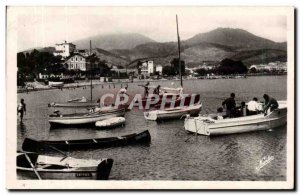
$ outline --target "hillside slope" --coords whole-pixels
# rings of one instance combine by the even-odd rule
[[[150,42],[154,42],[155,41],[143,35],[136,33],[128,33],[124,34],[119,34],[99,35],[79,40],[73,42],[77,47],[81,49],[88,48],[90,47],[90,39],[92,42],[92,48],[100,48],[105,50],[118,49],[131,49],[138,45]]]

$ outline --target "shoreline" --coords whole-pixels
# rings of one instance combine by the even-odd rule
[[[42,84],[36,81],[34,82],[28,82],[28,87],[26,88],[22,88],[18,87],[17,89],[17,93],[27,93],[37,91],[52,90],[73,89],[90,86],[90,81],[76,81],[73,83],[64,84],[64,86],[62,87],[52,87],[45,85]],[[107,82],[105,82],[97,80],[93,80],[92,83],[93,86],[100,85],[115,85],[119,84],[123,85],[123,84],[127,85],[131,83],[137,83],[154,82],[158,82],[177,81],[181,81],[178,79],[168,79],[150,80],[152,79],[136,80],[131,81],[128,79],[121,79],[117,81]],[[282,75],[245,75],[244,77],[240,76],[234,77],[225,76],[221,76],[217,75],[209,77],[204,76],[200,77],[194,77],[187,79],[183,79],[183,81],[192,80],[213,80],[218,79],[216,80],[231,79],[244,79],[248,77],[248,76],[252,77],[253,76],[287,76],[284,74],[280,74]]]

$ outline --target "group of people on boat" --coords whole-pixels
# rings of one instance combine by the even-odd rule
[[[222,107],[218,108],[218,113],[222,113],[223,112],[223,108],[226,108],[226,113],[225,117],[233,118],[236,117],[246,116],[255,115],[261,113],[265,113],[265,114],[269,111],[271,112],[279,107],[279,105],[276,99],[266,94],[263,95],[264,101],[264,105],[261,104],[263,103],[259,103],[257,98],[255,97],[250,101],[246,104],[245,102],[241,102],[241,106],[239,107],[236,106],[235,95],[234,93],[231,93],[229,98],[225,99],[222,103]]]

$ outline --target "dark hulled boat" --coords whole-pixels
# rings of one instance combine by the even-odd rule
[[[25,138],[25,139],[22,145],[22,150],[26,151],[35,152],[45,152],[50,150],[54,148],[66,151],[73,150],[78,150],[94,148],[101,148],[121,146],[139,144],[149,144],[151,140],[150,132],[147,130],[140,133],[136,133],[122,136],[118,137],[98,138],[90,139],[68,140],[51,141],[43,140],[36,140],[29,138]]]

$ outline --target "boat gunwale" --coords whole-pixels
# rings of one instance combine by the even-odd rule
[[[209,123],[204,124],[207,125],[209,129],[216,129],[225,128],[239,126],[251,125],[256,124],[262,123],[269,122],[277,120],[281,120],[279,119],[284,118],[288,115],[283,115],[282,117],[274,118],[266,120],[259,121],[257,122],[245,123],[233,125],[221,126],[213,127],[209,127],[209,126],[214,124],[212,122],[211,124]]]
[[[110,137],[102,138],[98,138],[90,139],[92,138],[87,139],[69,140],[52,140],[54,141],[48,140],[36,140],[29,138],[27,138],[38,142],[44,144],[56,145],[60,144],[69,145],[76,144],[80,144],[81,141],[83,145],[84,144],[99,144],[92,141],[95,140],[100,142],[103,141],[105,142],[108,141],[114,141],[126,139],[135,137],[146,134],[148,135],[149,134],[150,136],[149,130],[145,130],[139,133],[135,133],[121,136],[117,137]],[[68,143],[65,142],[67,141]],[[77,143],[74,143],[75,142]]]
[[[86,172],[90,172],[97,173],[97,166],[93,166],[89,167],[73,167],[61,169],[47,169],[36,167],[34,168],[40,173],[69,173]],[[29,172],[33,172],[34,170],[32,168],[28,168],[17,166],[17,171]],[[80,168],[92,168],[86,170]],[[100,164],[99,162],[98,166]]]

